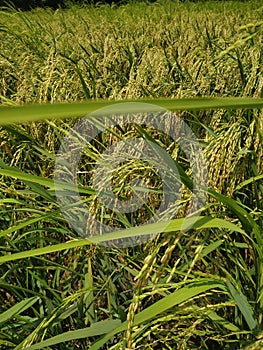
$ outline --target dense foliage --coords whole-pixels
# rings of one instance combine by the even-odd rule
[[[168,349],[221,349],[262,348],[263,272],[263,158],[262,73],[263,59],[262,46],[263,10],[261,1],[235,2],[163,2],[154,4],[132,3],[119,7],[99,6],[73,7],[66,9],[36,9],[30,12],[5,11],[0,13],[0,125],[0,349],[83,349]],[[139,128],[136,123],[101,132],[86,148],[79,164],[78,183],[85,186],[81,198],[102,222],[125,229],[144,222],[153,212],[154,206],[147,205],[137,216],[107,212],[92,189],[95,164],[107,147],[128,139],[152,140],[165,163],[167,154],[182,173],[182,196],[176,204],[177,216],[164,231],[144,244],[123,249],[92,244],[78,235],[62,215],[56,196],[53,183],[56,155],[61,142],[83,110],[103,106],[105,102],[147,98],[153,103],[158,103],[158,98],[167,98],[166,107],[177,110],[177,115],[190,126],[201,144],[209,170],[209,187],[207,199],[199,220],[188,231],[182,230],[180,218],[185,216],[190,201],[194,173],[182,150],[165,134],[151,128]],[[158,173],[137,159],[118,165],[114,178],[117,195],[125,198],[131,194],[131,182],[144,178],[152,191],[153,205],[158,202],[162,186]],[[158,232],[158,225],[138,228],[137,235]],[[210,101],[203,105],[203,96],[215,98],[228,97],[227,102]],[[197,98],[180,108],[181,98]],[[125,234],[126,230],[112,233],[114,237]],[[242,103],[232,97],[249,99]]]

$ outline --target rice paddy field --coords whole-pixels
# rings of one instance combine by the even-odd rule
[[[263,349],[263,66],[263,1],[213,1],[199,2],[159,1],[154,3],[134,2],[123,5],[88,5],[55,10],[38,8],[28,12],[20,12],[8,7],[0,12],[0,349],[52,349],[56,350],[91,349],[147,349],[231,349]],[[87,221],[86,231],[95,233],[84,238],[76,229],[81,210],[71,212],[73,221],[67,220],[61,209],[54,184],[60,145],[80,118],[92,112],[118,104],[123,115],[129,101],[157,105],[175,114],[177,119],[166,118],[165,131],[157,130],[148,125],[138,125],[135,117],[127,123],[104,129],[85,145],[82,157],[76,162],[77,174],[66,168],[68,176],[74,178],[80,189],[80,199],[101,224],[111,228],[111,244],[102,244],[105,238]],[[137,151],[143,153],[143,141],[147,140],[154,144],[164,175],[173,166],[180,170],[181,195],[163,219],[166,224],[160,233],[159,222],[147,223],[156,213],[162,199],[163,182],[160,173],[144,159],[126,158],[115,165],[112,181],[116,198],[131,199],[133,192],[132,183],[141,184],[138,188],[152,190],[142,206],[131,214],[106,208],[93,186],[94,178],[102,176],[96,165],[108,148],[128,141],[138,139]],[[194,167],[187,157],[188,150],[180,148],[181,133],[175,141],[167,131],[183,123],[191,129],[205,159],[205,168],[196,157]],[[198,216],[194,222],[187,215],[193,196],[194,183],[206,170],[208,175],[202,189],[206,196],[203,206],[194,209]],[[121,247],[118,242],[135,234],[139,242]],[[175,187],[174,178],[168,176],[166,186]],[[140,241],[148,233],[152,239]]]

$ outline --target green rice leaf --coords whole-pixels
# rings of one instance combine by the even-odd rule
[[[1,325],[12,318],[17,316],[23,312],[28,309],[38,300],[39,300],[39,297],[34,297],[30,298],[26,298],[6,311],[1,314],[0,315],[0,325]]]
[[[93,324],[89,327],[82,329],[67,332],[63,333],[39,343],[32,346],[27,347],[27,349],[35,350],[38,349],[43,349],[47,347],[73,340],[91,337],[105,334],[111,331],[120,325],[121,321],[117,319],[108,319]],[[21,348],[18,345],[17,349]]]
[[[258,325],[258,321],[257,320],[254,316],[252,308],[248,301],[246,297],[241,291],[236,289],[230,281],[227,281],[227,285],[231,294],[233,298],[245,319],[248,325],[250,330],[254,330]]]
[[[263,108],[263,98],[253,98],[225,97],[223,98],[195,98],[173,99],[146,99],[118,101],[107,101],[103,100],[97,101],[80,102],[48,104],[31,104],[20,106],[5,106],[0,107],[0,125],[5,125],[13,123],[17,123],[42,120],[46,119],[57,118],[82,117],[101,108],[115,104],[119,104],[119,108],[115,112],[122,113],[127,113],[127,104],[122,102],[141,102],[159,106],[173,111],[184,110],[192,110],[213,109],[224,108],[228,109],[249,108]],[[131,103],[129,107],[129,112],[144,112],[143,104],[140,106],[135,104],[133,107]]]
[[[236,186],[235,190],[237,191],[249,184],[256,181],[263,179],[263,174],[261,175],[259,175],[255,177],[252,177],[242,182],[238,185]]]
[[[162,222],[129,228],[117,231],[101,236],[96,236],[89,239],[79,239],[55,245],[51,245],[43,248],[34,249],[13,254],[10,254],[0,257],[0,263],[46,254],[72,248],[93,244],[96,244],[113,240],[118,239],[126,238],[134,236],[140,236],[152,234],[156,234],[162,232],[173,232],[179,231],[188,226],[190,226],[194,229],[213,228],[218,228],[231,230],[236,232],[245,233],[240,227],[228,221],[221,219],[209,217],[208,216],[204,217],[200,216],[198,219],[193,217],[176,219],[170,221]]]

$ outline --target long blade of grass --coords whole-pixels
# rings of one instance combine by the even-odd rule
[[[91,337],[105,334],[111,331],[120,325],[121,321],[116,319],[108,319],[93,324],[89,327],[83,329],[79,329],[74,331],[70,331],[60,334],[35,345],[27,347],[27,349],[41,349],[61,343],[73,340]],[[16,349],[20,349],[19,345]]]
[[[1,314],[0,315],[0,325],[1,325],[12,318],[17,316],[29,308],[38,300],[39,300],[39,297],[33,297],[31,298],[26,298],[20,302]]]
[[[236,186],[235,190],[237,191],[249,184],[256,181],[263,179],[263,174],[261,175],[257,175],[259,176],[252,177],[242,182],[238,185]]]
[[[19,259],[46,254],[72,248],[93,244],[96,244],[118,239],[126,238],[134,236],[140,236],[152,234],[156,234],[162,232],[167,232],[180,231],[182,227],[186,228],[189,224],[193,229],[216,228],[226,229],[242,233],[245,233],[240,227],[228,221],[221,219],[209,217],[202,217],[202,216],[197,219],[195,217],[189,218],[183,218],[141,226],[129,228],[113,232],[102,236],[98,236],[87,239],[81,239],[59,244],[36,249],[3,256],[0,257],[0,263],[2,263]]]
[[[102,100],[100,101],[79,102],[51,104],[38,104],[9,107],[10,106],[0,107],[0,125],[23,122],[36,121],[53,118],[59,118],[80,117],[104,107],[116,104],[116,113],[132,113],[149,112],[149,106],[144,110],[143,104],[129,104],[129,111],[127,111],[127,104],[122,101],[108,101]],[[154,105],[162,107],[172,111],[185,110],[218,109],[219,108],[233,109],[244,108],[263,108],[263,98],[232,98],[196,98],[174,99],[149,99],[125,100],[125,102],[141,102],[153,105],[153,112],[154,110]]]
[[[39,216],[23,220],[14,226],[12,226],[1,232],[0,233],[0,238],[6,235],[14,232],[19,230],[23,228],[31,225],[40,221],[45,221],[49,218],[51,219],[60,213],[61,213],[60,208],[59,210],[48,212],[50,213],[43,213],[43,215],[39,215]]]
[[[31,182],[40,185],[45,186],[51,189],[55,189],[55,187],[55,185],[57,190],[59,189],[67,190],[71,190],[75,191],[76,187],[72,184],[71,184],[64,182],[56,182],[56,185],[54,183],[54,181],[50,179],[43,177],[30,174],[16,170],[14,170],[10,167],[9,169],[1,169],[0,167],[0,175],[6,176],[19,179],[19,180],[24,181],[29,183]],[[88,194],[90,195],[95,193],[96,192],[92,189],[86,187],[80,186],[78,186],[79,192],[84,194]]]
[[[257,320],[254,316],[252,308],[248,301],[246,297],[242,292],[237,290],[231,283],[230,281],[227,281],[227,285],[232,296],[245,319],[248,325],[250,330],[254,330],[258,325],[258,321]]]

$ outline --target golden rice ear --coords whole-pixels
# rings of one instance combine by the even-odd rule
[[[262,119],[262,115],[257,118],[252,119],[250,123],[246,120],[244,112],[237,112],[232,114],[228,122],[218,123],[213,130],[217,137],[209,135],[207,140],[208,144],[204,151],[207,159],[209,171],[209,177],[210,185],[219,192],[232,196],[236,186],[250,176],[255,176],[251,168],[249,169],[247,165],[254,162],[260,174],[263,169],[262,159],[263,151],[263,146],[261,133]],[[216,125],[212,119],[212,124]]]

